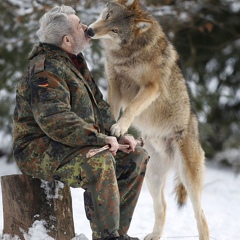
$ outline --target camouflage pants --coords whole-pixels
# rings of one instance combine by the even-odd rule
[[[129,228],[133,213],[135,207],[138,199],[145,173],[148,157],[146,152],[142,147],[137,147],[135,153],[126,154],[119,151],[115,157],[108,151],[101,152],[89,159],[82,159],[82,153],[80,159],[77,157],[57,170],[55,174],[64,182],[73,187],[81,187],[85,189],[84,198],[86,214],[91,226],[93,239],[116,236],[126,234]],[[84,152],[89,151],[88,147]]]
[[[86,159],[86,153],[94,147],[77,148],[73,148],[48,139],[43,139],[32,142],[24,151],[18,152],[15,151],[15,158],[19,168],[23,173],[49,181],[53,179],[59,180],[72,187],[80,187],[85,189],[84,198],[86,213],[88,219],[89,219],[93,234],[93,239],[122,235],[127,233],[131,220],[139,195],[142,186],[147,164],[148,156],[145,150],[141,147],[137,147],[135,152],[128,154],[118,151],[115,157],[108,151],[101,152],[89,159]]]

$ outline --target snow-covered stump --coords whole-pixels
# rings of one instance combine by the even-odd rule
[[[29,239],[33,239],[33,230],[38,225],[42,225],[38,231],[45,231],[45,235],[50,236],[47,240],[51,238],[59,240],[69,240],[75,237],[74,228],[72,209],[72,201],[70,189],[69,187],[58,181],[48,182],[22,174],[17,175],[10,175],[1,177],[4,224],[3,234],[7,237],[15,236],[18,235],[20,240]]]

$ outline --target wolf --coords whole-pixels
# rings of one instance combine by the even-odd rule
[[[184,77],[178,65],[179,57],[177,52],[167,38],[157,20],[140,5],[139,0],[113,0],[108,2],[97,20],[89,25],[87,33],[94,39],[101,39],[106,53],[105,69],[108,81],[108,100],[113,114],[117,121],[111,128],[112,134],[118,137],[126,133],[131,125],[139,129],[150,157],[146,175],[146,182],[153,200],[155,219],[153,231],[145,237],[145,240],[159,240],[163,233],[166,216],[166,202],[164,194],[164,188],[167,174],[172,167],[175,171],[176,177],[175,189],[178,205],[182,206],[186,203],[188,196],[191,200],[199,234],[199,240],[209,240],[209,232],[207,222],[201,204],[201,200],[205,163],[204,152],[199,141],[198,122],[196,117],[191,109],[190,99]]]

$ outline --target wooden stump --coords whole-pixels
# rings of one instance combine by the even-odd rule
[[[1,177],[2,191],[3,205],[4,225],[3,234],[8,234],[12,236],[17,235],[19,239],[24,240],[24,234],[29,236],[28,240],[31,238],[29,230],[33,225],[35,223],[43,222],[48,235],[57,240],[70,240],[75,237],[72,209],[72,202],[70,188],[57,181],[50,182],[46,182],[36,178],[22,174],[20,175],[10,175]]]

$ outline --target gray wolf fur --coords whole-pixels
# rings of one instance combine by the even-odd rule
[[[166,214],[166,201],[164,195],[165,179],[170,168],[174,168],[176,175],[176,185],[175,190],[179,206],[183,205],[189,195],[193,208],[199,234],[199,240],[209,240],[209,231],[205,216],[201,206],[201,199],[204,170],[204,153],[199,142],[198,123],[196,118],[191,109],[190,101],[185,80],[177,64],[179,56],[167,38],[158,22],[146,11],[140,5],[138,0],[115,0],[108,3],[106,7],[101,13],[99,19],[90,25],[88,32],[95,39],[102,39],[106,53],[106,61],[105,65],[108,82],[108,100],[113,114],[118,121],[111,129],[113,135],[118,136],[126,133],[131,124],[140,130],[150,157],[146,175],[146,182],[154,203],[155,222],[152,232],[145,237],[146,240],[157,240],[162,237]],[[124,111],[119,119],[120,109]]]

